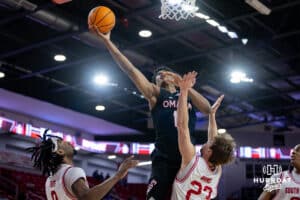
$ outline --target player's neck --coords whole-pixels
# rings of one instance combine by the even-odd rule
[[[214,171],[216,168],[216,166],[210,162],[208,161],[210,160],[206,159],[203,157],[207,164],[207,167],[212,171]]]
[[[73,159],[65,157],[64,156],[63,163],[64,164],[73,165]]]

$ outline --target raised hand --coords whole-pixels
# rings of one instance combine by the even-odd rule
[[[211,109],[211,114],[215,114],[221,104],[222,101],[224,97],[224,95],[221,95],[212,106]]]
[[[125,177],[127,174],[129,169],[132,168],[136,167],[139,162],[138,160],[133,160],[134,156],[131,156],[129,157],[122,162],[120,166],[116,175],[121,179]]]
[[[111,32],[109,32],[105,34],[101,33],[96,26],[89,26],[89,28],[90,32],[91,32],[97,35],[103,40],[105,41],[106,40],[110,40],[110,36]]]
[[[180,90],[187,90],[193,87],[196,82],[196,80],[197,72],[193,71],[194,72],[190,72],[184,75],[181,81],[179,81],[178,86],[179,84]]]

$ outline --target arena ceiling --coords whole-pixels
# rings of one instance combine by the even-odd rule
[[[269,16],[261,15],[242,0],[197,0],[197,5],[201,11],[238,34],[239,39],[232,39],[204,21],[198,18],[176,21],[159,19],[161,1],[139,0],[76,0],[59,6],[47,0],[20,1],[16,0],[0,0],[0,70],[6,74],[5,78],[0,79],[0,87],[19,93],[100,118],[144,132],[143,136],[101,136],[96,139],[140,141],[153,141],[154,133],[151,128],[147,101],[141,97],[132,83],[121,71],[98,39],[87,31],[87,15],[94,6],[103,5],[110,7],[116,13],[117,23],[112,33],[112,39],[150,80],[156,65],[167,65],[182,74],[195,69],[199,74],[195,88],[212,102],[221,94],[225,94],[225,99],[218,116],[218,126],[229,129],[258,124],[266,124],[265,128],[272,131],[288,131],[300,126],[300,66],[300,24],[298,23],[300,6],[300,0],[269,0],[263,2],[273,10]],[[253,83],[230,84],[230,74],[235,68],[247,72],[247,76],[253,78]],[[93,83],[93,76],[97,73],[106,73],[112,82],[119,86],[99,87]],[[60,63],[53,60],[53,55],[63,52],[67,57],[66,62]],[[138,32],[142,29],[150,29],[153,34],[151,38],[140,38]],[[207,119],[199,113],[197,126],[202,130]],[[94,107],[99,104],[105,105],[105,112],[97,112]],[[249,39],[246,46],[241,41],[242,37]]]

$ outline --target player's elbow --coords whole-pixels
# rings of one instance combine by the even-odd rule
[[[209,115],[211,112],[211,105],[208,103],[202,110],[202,111],[205,115]]]
[[[196,107],[201,112],[206,115],[209,115],[211,112],[211,106],[209,102],[208,100],[207,102],[206,98],[204,101],[194,101],[193,103]]]

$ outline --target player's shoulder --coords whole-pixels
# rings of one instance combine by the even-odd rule
[[[82,168],[74,166],[70,166],[70,168],[69,166],[67,170],[71,172],[84,172],[84,170]]]
[[[86,179],[86,174],[84,170],[82,168],[78,167],[71,166],[67,168],[64,173],[64,178],[68,180],[75,180],[81,177],[85,179]]]

